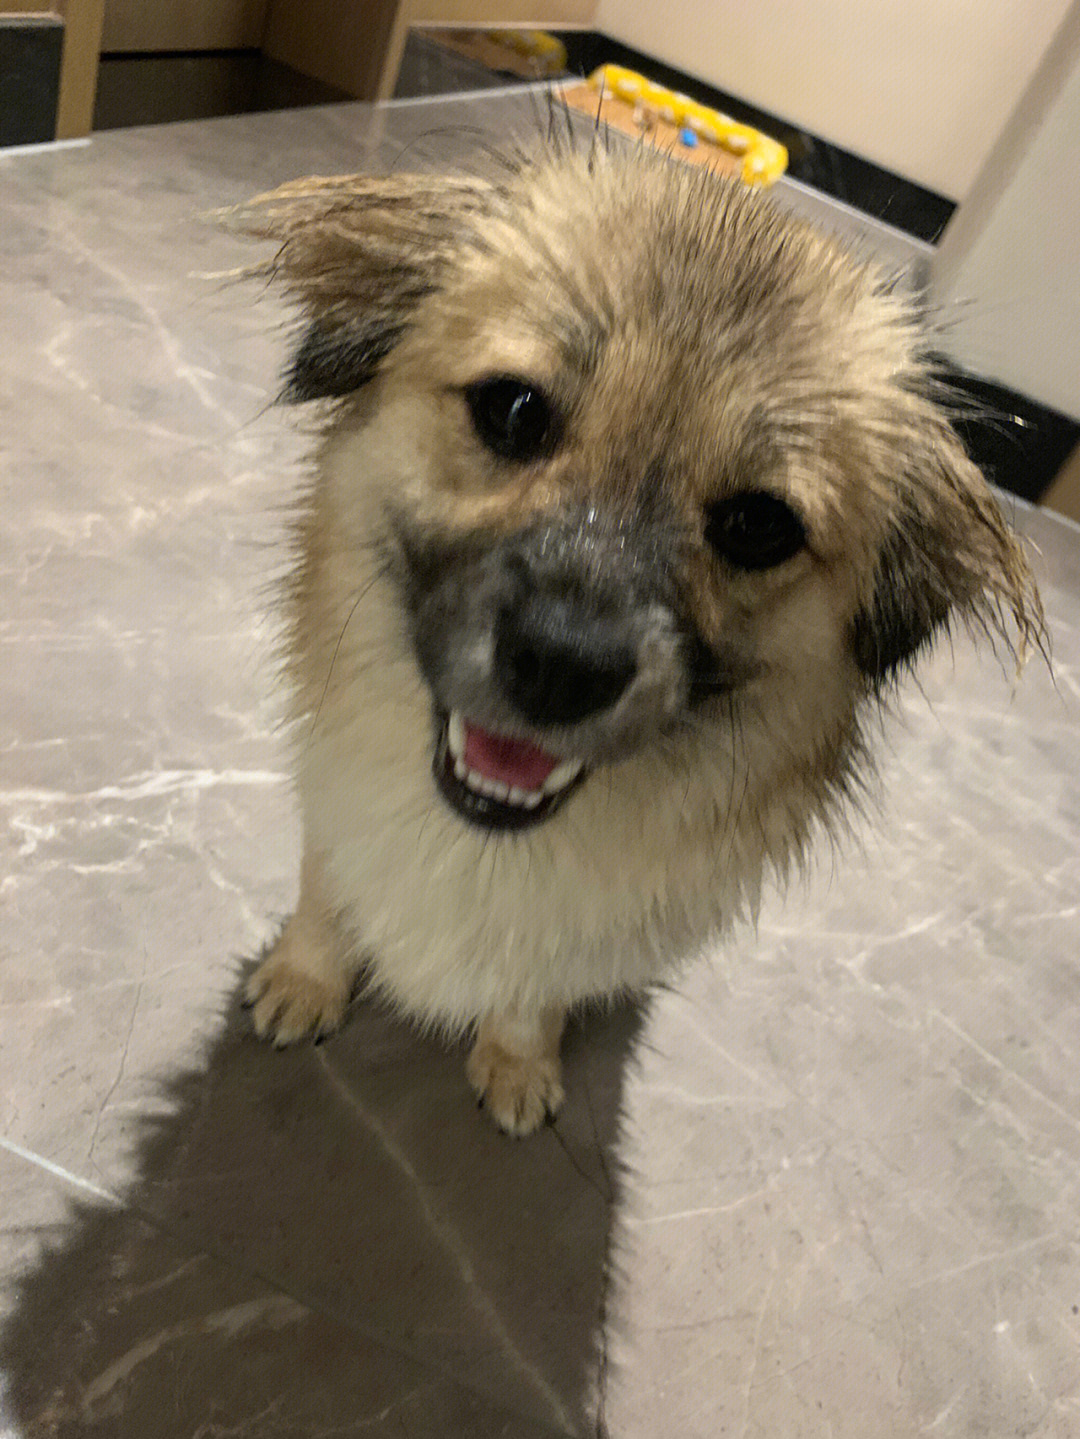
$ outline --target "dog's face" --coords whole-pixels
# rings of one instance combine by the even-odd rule
[[[1025,564],[984,484],[932,402],[909,307],[875,273],[764,202],[703,174],[653,159],[583,161],[569,156],[520,169],[503,186],[436,181],[326,182],[288,188],[263,202],[260,227],[285,241],[277,261],[309,310],[310,326],[289,378],[294,399],[344,398],[332,422],[346,480],[373,493],[379,541],[432,702],[434,775],[443,798],[471,824],[513,830],[543,822],[601,767],[709,723],[769,731],[775,754],[805,764],[850,733],[860,700],[875,694],[957,609],[969,616],[1011,608],[1022,631],[1039,621]]]

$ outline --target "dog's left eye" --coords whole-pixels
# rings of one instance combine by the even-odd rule
[[[752,571],[772,568],[794,556],[806,544],[806,530],[799,516],[780,498],[765,491],[753,491],[735,495],[713,503],[706,512],[705,538],[719,556],[737,569]]]
[[[511,377],[494,377],[477,382],[466,389],[465,395],[475,429],[485,445],[502,458],[522,463],[536,459],[551,451],[557,438],[557,422],[554,408],[542,390],[527,381]]]

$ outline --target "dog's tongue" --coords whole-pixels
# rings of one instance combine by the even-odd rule
[[[528,791],[538,790],[561,761],[531,742],[492,733],[465,721],[464,760],[469,769],[493,780]]]

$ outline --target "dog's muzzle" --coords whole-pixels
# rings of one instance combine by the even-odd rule
[[[429,539],[423,547],[406,537],[407,588],[419,660],[436,705],[434,776],[443,798],[467,822],[490,829],[523,829],[550,817],[585,779],[590,764],[617,760],[654,736],[686,702],[689,689],[686,642],[671,597],[673,564],[650,530],[637,534],[627,520],[610,520],[591,511],[547,518],[513,536],[448,544]]]

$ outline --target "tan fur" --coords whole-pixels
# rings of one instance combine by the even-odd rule
[[[525,1136],[560,1108],[564,1097],[560,1074],[559,1048],[564,1025],[565,1013],[556,1007],[522,1021],[513,1013],[500,1012],[485,1015],[478,1025],[476,1040],[466,1066],[468,1080],[496,1123],[510,1135]]]
[[[303,181],[252,204],[240,223],[280,244],[274,264],[332,355],[365,368],[354,393],[329,408],[314,484],[303,509],[290,599],[287,653],[308,859],[299,910],[249,987],[258,1029],[284,1042],[337,1024],[356,973],[419,1022],[454,1033],[480,1026],[469,1074],[504,1128],[525,1133],[562,1099],[556,1055],[563,1013],[575,1004],[639,990],[712,944],[756,904],[762,881],[798,860],[818,827],[834,822],[866,763],[862,721],[889,678],[867,676],[893,613],[928,631],[950,616],[998,629],[1011,614],[1019,647],[1041,640],[1041,614],[1024,556],[935,401],[913,312],[877,272],[759,199],[706,175],[647,158],[552,155],[515,167],[497,182],[406,178]],[[393,570],[393,518],[419,536],[474,537],[481,545],[576,505],[627,516],[652,485],[680,533],[677,592],[708,644],[732,646],[754,663],[745,684],[598,769],[556,814],[528,833],[493,836],[469,827],[441,801],[432,781],[432,708]],[[472,433],[461,388],[488,374],[526,375],[556,394],[570,416],[566,442],[548,460],[513,469],[486,454]],[[700,539],[702,506],[753,481],[790,500],[805,521],[809,547],[773,572],[726,572]]]

